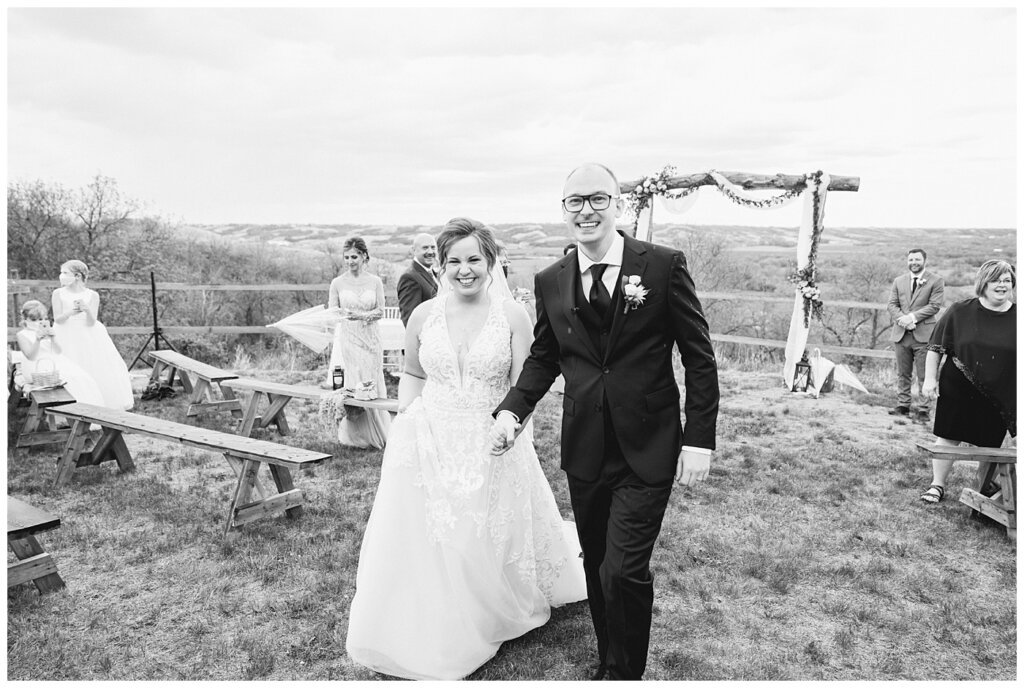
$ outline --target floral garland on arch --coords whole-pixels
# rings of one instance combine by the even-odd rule
[[[626,197],[627,210],[631,213],[634,219],[638,218],[641,212],[650,206],[653,196],[659,196],[674,200],[686,197],[698,190],[696,186],[685,189],[668,189],[668,181],[675,175],[676,169],[673,165],[666,165],[657,175],[645,176]]]
[[[805,189],[809,188],[812,193],[813,208],[812,212],[813,224],[807,265],[802,269],[797,268],[789,274],[787,279],[796,286],[803,299],[804,324],[807,328],[811,316],[821,321],[824,314],[824,305],[816,279],[818,247],[823,229],[823,225],[821,221],[820,188],[823,172],[819,171],[806,175],[807,181]]]
[[[742,186],[735,184],[717,170],[710,170],[709,174],[720,192],[735,204],[756,209],[772,209],[791,203],[809,189],[813,195],[813,226],[810,252],[807,266],[802,269],[795,269],[787,277],[797,288],[804,300],[804,326],[808,325],[812,316],[820,321],[824,313],[824,305],[816,279],[816,261],[819,243],[823,228],[821,220],[821,195],[820,190],[823,174],[821,170],[805,175],[805,184],[768,198],[763,198],[749,194]],[[661,196],[667,199],[677,199],[685,197],[697,191],[700,186],[695,186],[685,189],[668,189],[669,180],[675,175],[676,169],[673,165],[666,165],[659,173],[644,177],[626,196],[627,208],[636,220],[642,211],[649,207],[654,196]]]

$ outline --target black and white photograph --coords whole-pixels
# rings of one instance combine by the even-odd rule
[[[1017,679],[1016,380],[1021,12],[1008,2],[985,6],[581,6],[6,6],[7,527],[7,681],[623,681],[1013,681]]]

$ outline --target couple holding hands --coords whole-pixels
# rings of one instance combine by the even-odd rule
[[[588,678],[640,679],[646,666],[653,604],[653,581],[649,564],[674,481],[691,486],[707,477],[715,436],[719,396],[716,362],[706,321],[682,252],[622,235],[614,226],[624,209],[616,176],[604,165],[586,164],[569,174],[562,195],[563,217],[577,247],[535,277],[537,323],[533,329],[522,305],[514,301],[499,267],[494,233],[477,221],[461,218],[448,222],[438,239],[442,287],[437,297],[420,305],[410,316],[406,332],[406,366],[399,385],[400,414],[392,425],[373,508],[364,534],[346,644],[353,661],[388,675],[419,679],[460,679],[494,656],[501,644],[546,623],[552,606],[588,599],[597,640],[597,661]],[[531,413],[559,374],[565,377],[560,466],[566,472],[575,523],[563,522],[533,447]],[[673,349],[678,349],[685,372],[685,427],[680,418],[680,393],[673,370]]]

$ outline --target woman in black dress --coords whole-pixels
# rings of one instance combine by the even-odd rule
[[[938,445],[957,446],[962,443],[985,447],[1000,447],[1007,433],[1016,436],[1016,309],[1013,298],[1016,281],[1014,268],[1004,260],[990,260],[983,264],[976,275],[975,297],[953,304],[937,323],[929,342],[922,393],[928,399],[938,397],[933,431]],[[926,503],[935,503],[943,499],[946,480],[954,464],[953,460],[933,459],[933,484],[919,497]]]

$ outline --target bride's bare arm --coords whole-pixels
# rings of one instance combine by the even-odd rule
[[[428,313],[425,302],[415,309],[408,321],[405,334],[405,344],[404,367],[399,383],[398,395],[399,413],[403,413],[415,399],[420,396],[426,381],[426,377],[419,360],[420,333]]]
[[[519,303],[509,299],[504,302],[505,314],[510,326],[511,334],[511,343],[512,361],[510,371],[510,384],[515,385],[528,355],[533,341],[532,326],[530,319],[523,306]],[[520,426],[516,433],[517,438],[530,416],[526,418],[521,419]]]

